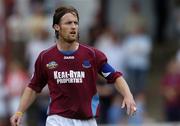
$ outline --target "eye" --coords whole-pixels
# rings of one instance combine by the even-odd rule
[[[80,23],[76,21],[73,23],[77,25]]]
[[[71,24],[73,22],[69,21],[67,22],[65,23],[67,24]]]

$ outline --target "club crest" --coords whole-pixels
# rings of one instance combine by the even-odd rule
[[[83,67],[86,68],[90,68],[91,66],[90,61],[88,60],[84,60],[82,64]]]
[[[46,65],[47,68],[49,69],[53,69],[57,68],[58,64],[54,61],[52,61],[47,64]]]

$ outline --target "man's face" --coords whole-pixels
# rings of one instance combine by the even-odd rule
[[[62,39],[67,42],[70,43],[71,43],[77,40],[78,34],[78,20],[76,15],[72,13],[67,13],[63,16],[62,17],[59,24],[59,31],[60,39]]]

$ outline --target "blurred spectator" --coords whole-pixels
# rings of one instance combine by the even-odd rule
[[[4,6],[5,9],[5,13],[6,17],[9,17],[13,12],[14,4],[17,2],[14,0],[5,0],[4,2],[3,0],[4,3],[5,8]]]
[[[15,61],[13,61],[12,63],[11,61],[10,67],[9,67],[5,83],[6,91],[7,89],[8,101],[8,108],[9,106],[8,111],[10,115],[11,115],[15,113],[19,104],[20,98],[25,87],[28,82],[28,75],[26,70],[24,70],[20,63],[19,63]],[[25,122],[22,124],[25,125]]]
[[[0,85],[4,83],[5,67],[5,60],[3,54],[3,47],[1,43],[0,45]]]
[[[2,54],[2,46],[1,44],[0,51],[0,126],[4,126],[8,125],[6,123],[8,122],[6,122],[8,114],[6,106],[7,105],[6,98],[7,93],[5,88],[4,86],[4,82],[5,66],[5,60]]]
[[[4,41],[5,43],[5,24],[4,26],[5,21],[4,16],[5,18],[4,9],[3,3],[4,2],[0,1],[0,28],[1,26],[0,31],[0,43],[1,45]]]
[[[88,40],[89,38],[89,43],[91,46],[95,46],[96,42],[96,41],[101,34],[101,32],[102,28],[98,25],[93,25],[95,26],[91,26],[89,29],[89,36]]]
[[[10,108],[9,107],[10,114],[14,114],[16,110],[17,109],[21,94],[25,87],[28,82],[28,78],[29,78],[27,73],[23,68],[20,63],[19,63],[15,61],[11,62],[7,75],[6,80],[6,89],[7,89]]]
[[[10,15],[7,21],[8,25],[9,33],[9,40],[12,42],[22,42],[27,41],[28,37],[27,32],[27,28],[26,24],[27,25],[25,20],[22,16],[18,11],[17,9],[14,9],[13,13],[11,14],[13,15]]]
[[[38,2],[35,2],[33,5],[32,13],[27,19],[28,24],[27,27],[28,25],[28,30],[30,38],[38,37],[39,33],[40,33],[43,31],[41,30],[48,27],[47,21],[48,23],[48,18],[45,12],[44,8],[42,4]]]
[[[179,38],[180,34],[180,5],[178,5],[178,6],[174,8],[174,22],[173,26],[174,24],[175,33],[176,37],[175,35],[176,38],[179,42],[180,45],[180,36]]]
[[[180,66],[176,59],[172,59],[168,64],[166,70],[166,71],[162,78],[162,90],[161,92],[163,96],[164,100],[165,119],[167,121],[180,121],[180,107],[179,109],[180,103],[180,98],[179,100],[180,94]]]
[[[128,15],[126,17],[124,21],[124,29],[126,34],[129,34],[133,32],[137,29],[141,29],[139,28],[143,29],[148,26],[147,25],[146,19],[141,12],[141,9],[140,4],[138,0],[133,0],[130,6],[130,11]]]
[[[128,121],[131,123],[141,124],[143,123],[145,110],[144,111],[145,97],[145,88],[147,84],[147,77],[150,64],[150,55],[152,48],[152,42],[150,36],[145,32],[145,28],[141,27],[135,27],[137,28],[132,30],[126,37],[124,41],[125,59],[127,74],[127,80],[129,84],[130,88],[133,93],[135,97],[136,102],[138,109],[137,113],[136,114],[133,118]]]
[[[29,61],[27,61],[29,65],[28,69],[30,74],[32,74],[34,70],[34,64],[36,60],[36,59],[41,51],[48,48],[49,46],[53,44],[53,43],[49,36],[49,32],[48,29],[47,29],[43,27],[41,28],[39,28],[37,34],[36,32],[36,36],[28,42],[26,50],[26,59]]]
[[[180,48],[177,52],[176,59],[177,57],[177,61],[179,62],[180,65]]]
[[[88,40],[89,38],[89,44],[93,46],[97,46],[94,44],[98,44],[96,42],[97,40],[101,35],[104,29],[104,27],[102,21],[103,21],[102,17],[103,17],[101,13],[103,12],[100,10],[99,10],[96,15],[93,23],[92,24],[89,29],[89,35]]]
[[[126,121],[124,117],[125,113],[124,109],[123,111],[121,107],[122,101],[122,97],[120,95],[116,94],[117,95],[113,95],[115,96],[113,97],[111,105],[108,111],[108,116],[107,120],[108,118],[108,123],[111,124],[122,124],[127,123],[124,121]]]

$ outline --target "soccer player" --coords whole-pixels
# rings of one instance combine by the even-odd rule
[[[46,126],[98,126],[95,119],[99,114],[99,97],[96,89],[96,85],[97,75],[99,74],[106,78],[109,83],[114,83],[117,90],[121,93],[124,98],[122,104],[122,108],[126,107],[128,115],[132,115],[136,111],[136,107],[135,102],[132,95],[126,82],[123,78],[121,73],[114,70],[113,67],[108,64],[106,56],[100,51],[94,48],[87,45],[82,44],[78,42],[79,15],[76,9],[72,7],[60,7],[55,10],[53,18],[53,26],[57,40],[55,45],[48,49],[41,52],[38,57],[35,64],[35,69],[34,74],[29,84],[26,88],[23,94],[18,108],[16,113],[10,119],[12,126],[19,126],[22,119],[23,114],[34,101],[38,93],[40,93],[44,86],[47,84],[50,92],[50,103],[48,109],[48,116],[46,122]]]

